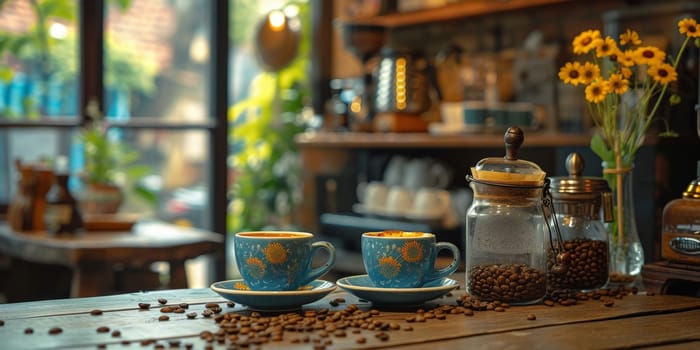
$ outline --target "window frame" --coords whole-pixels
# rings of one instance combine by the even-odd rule
[[[126,129],[153,130],[202,130],[208,133],[210,153],[209,205],[211,206],[208,230],[226,235],[227,193],[219,189],[227,187],[227,161],[228,151],[227,140],[228,128],[227,107],[228,86],[226,79],[209,79],[211,92],[207,103],[207,115],[211,117],[201,123],[165,121],[158,118],[135,118],[121,122],[110,122],[110,126]],[[83,127],[89,120],[84,108],[91,99],[97,100],[100,107],[104,106],[104,14],[106,0],[78,0],[78,10],[80,41],[79,52],[79,101],[77,118],[57,117],[48,118],[44,117],[31,121],[0,119],[0,128],[40,128],[73,129]],[[228,70],[228,1],[214,1],[211,7],[211,48],[210,77],[227,76]],[[225,277],[225,247],[215,254],[214,275],[218,278]],[[0,203],[0,213],[7,212],[8,203]]]

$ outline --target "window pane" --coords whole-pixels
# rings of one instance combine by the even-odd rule
[[[48,1],[10,0],[4,2],[0,1],[0,118],[26,120],[36,119],[42,116],[75,116],[78,102],[77,93],[78,20],[76,0],[51,1],[51,7]]]
[[[77,148],[74,141],[74,130],[68,129],[31,128],[27,129],[15,128],[0,129],[0,164],[7,165],[0,170],[0,203],[8,203],[14,196],[17,190],[16,162],[26,165],[43,165],[50,166],[57,157],[70,155]],[[75,190],[77,184],[76,179],[71,179],[71,184]],[[73,170],[77,167],[72,160],[69,165]]]
[[[126,186],[124,203],[120,211],[126,213],[142,213],[146,216],[155,217],[178,224],[203,228],[210,228],[210,205],[208,196],[210,169],[211,165],[207,156],[210,152],[207,131],[162,131],[140,130],[115,130],[121,133],[120,138],[138,151],[139,159],[130,165],[132,169],[142,165],[146,168],[145,175],[141,173],[133,177],[126,176],[123,182]],[[151,202],[151,194],[156,202]]]
[[[137,160],[121,168],[118,178],[119,185],[123,185],[125,198],[118,212],[130,214],[138,213],[147,218],[159,218],[165,221],[204,228],[210,227],[210,208],[208,196],[209,186],[208,182],[210,165],[206,156],[209,152],[208,136],[206,131],[165,131],[123,130],[113,129],[109,131],[118,133],[121,140],[130,145],[138,154]],[[23,129],[8,128],[0,130],[0,163],[8,165],[6,170],[0,172],[0,202],[10,202],[17,190],[17,181],[15,161],[20,161],[23,165],[32,164],[51,166],[58,156],[68,156],[71,173],[70,189],[76,198],[80,199],[84,186],[81,177],[84,161],[83,148],[76,130],[39,128]]]
[[[105,113],[108,117],[125,120],[131,117],[156,117],[179,121],[202,121],[208,117],[208,101],[210,36],[209,31],[212,0],[198,0],[169,1],[165,0],[132,0],[126,8],[120,8],[117,2],[107,2],[106,14],[105,55]]]

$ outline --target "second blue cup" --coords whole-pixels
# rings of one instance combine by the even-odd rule
[[[380,232],[367,232],[362,235],[361,242],[361,247],[364,265],[370,279],[377,287],[388,288],[417,288],[428,282],[445,277],[453,273],[458,268],[460,260],[460,251],[454,244],[447,242],[437,242],[433,234],[420,232],[386,231]],[[435,268],[436,255],[442,250],[450,250],[453,260],[448,266],[441,268]]]

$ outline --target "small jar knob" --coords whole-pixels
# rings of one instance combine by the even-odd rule
[[[510,160],[517,160],[517,153],[524,141],[524,134],[522,130],[518,127],[509,127],[504,135],[504,139],[506,148],[506,154],[505,159]]]
[[[566,168],[570,176],[575,177],[579,177],[582,175],[585,164],[583,157],[577,152],[572,152],[567,156],[566,163]]]

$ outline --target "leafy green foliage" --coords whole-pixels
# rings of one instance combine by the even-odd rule
[[[263,72],[257,75],[251,84],[248,98],[237,103],[229,108],[229,121],[232,125],[229,143],[233,145],[233,153],[229,160],[229,166],[233,168],[234,178],[228,222],[228,232],[236,232],[246,230],[257,230],[270,227],[287,227],[291,225],[290,218],[294,206],[300,199],[300,167],[297,150],[294,140],[295,136],[307,128],[301,115],[310,93],[308,86],[309,41],[310,25],[307,3],[296,3],[300,10],[299,16],[302,20],[302,37],[297,58],[287,67],[275,73]]]

